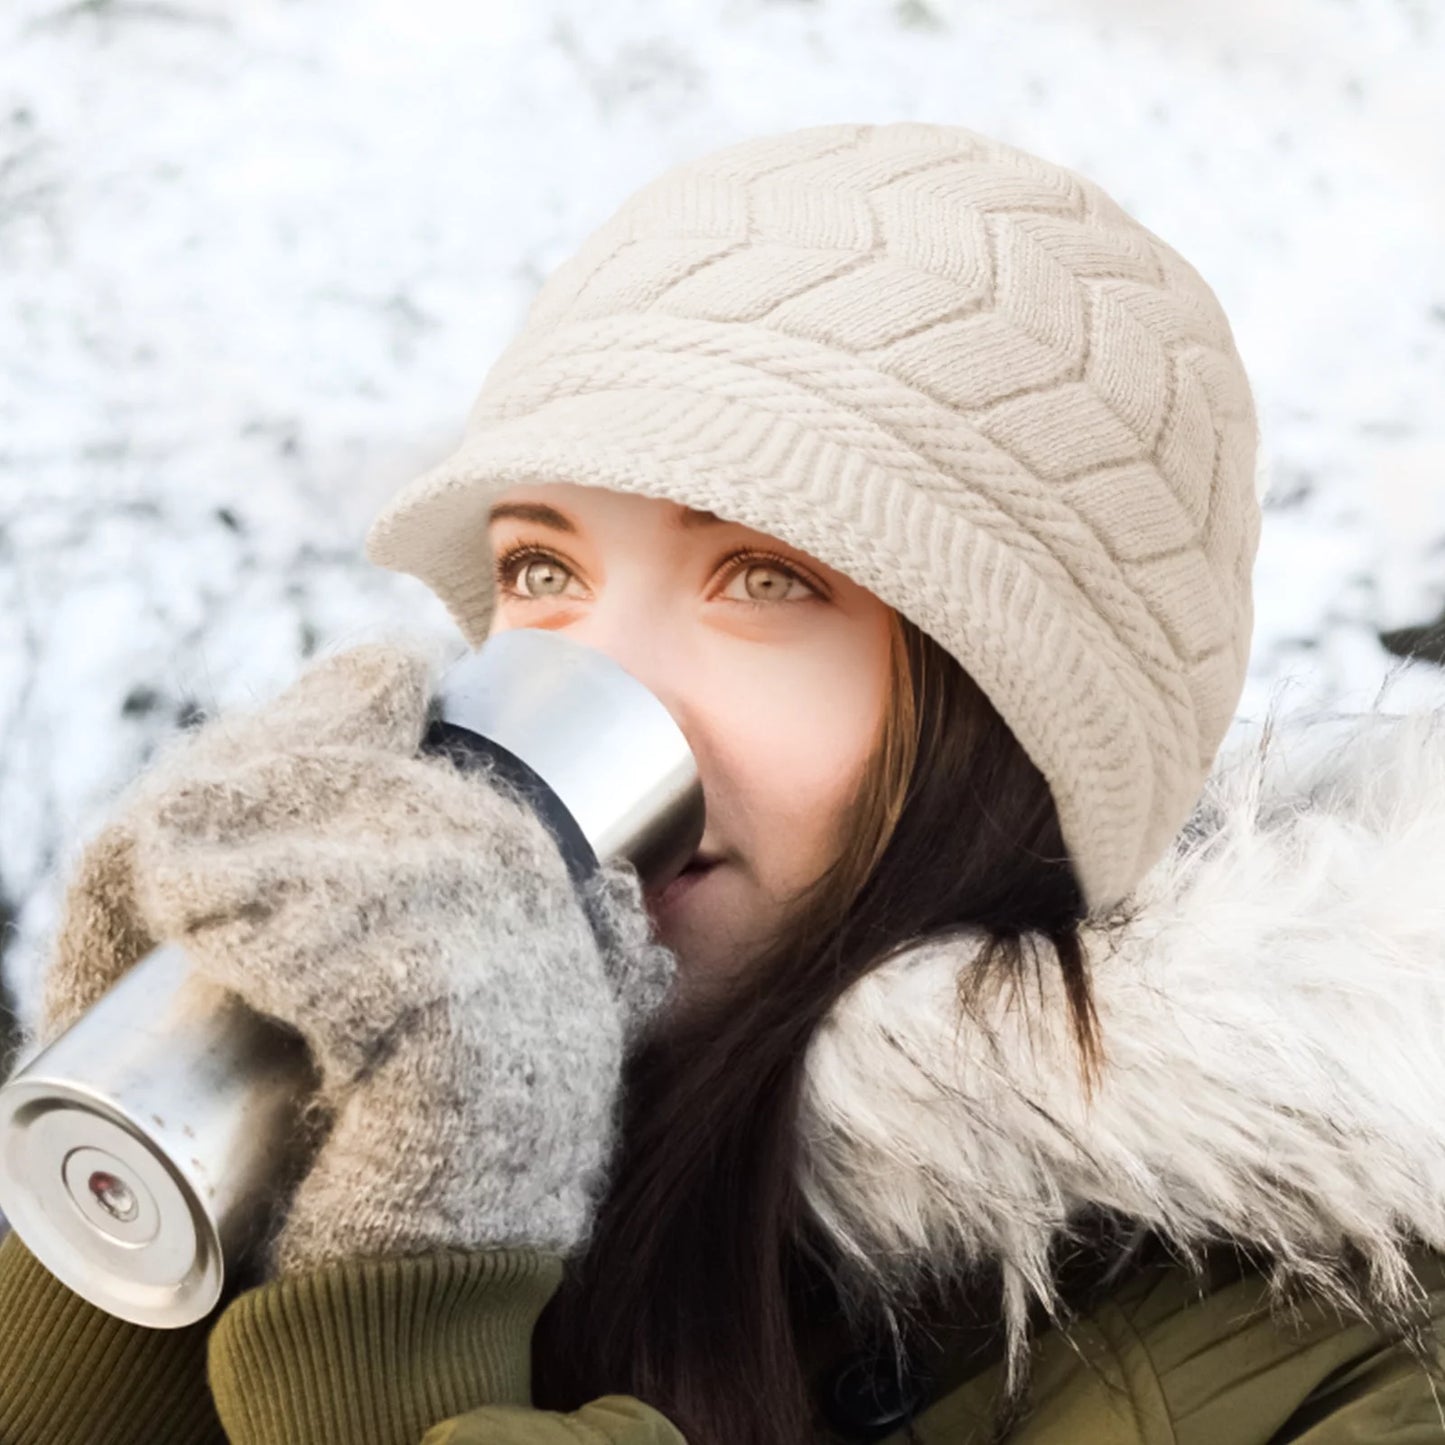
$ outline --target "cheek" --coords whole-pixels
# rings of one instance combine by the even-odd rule
[[[727,754],[721,761],[741,817],[746,817],[746,837],[737,840],[764,883],[783,890],[806,882],[826,865],[836,844],[837,822],[851,797],[876,741],[886,699],[886,651],[880,656],[821,649],[762,664],[756,656],[743,679],[717,700],[715,737]]]

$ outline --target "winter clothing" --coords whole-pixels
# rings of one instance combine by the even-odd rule
[[[1081,1085],[1058,982],[1046,968],[1024,1001],[998,983],[962,1012],[955,983],[976,961],[980,935],[957,929],[879,967],[840,998],[805,1059],[801,1190],[844,1265],[840,1289],[896,1305],[916,1278],[978,1264],[1002,1279],[1003,1320],[945,1322],[871,1429],[842,1407],[858,1372],[844,1314],[821,1309],[802,1344],[819,1386],[816,1445],[861,1438],[943,1445],[1320,1445],[1441,1440],[1445,1411],[1405,1344],[1362,1316],[1432,1322],[1428,1352],[1445,1365],[1445,893],[1445,714],[1321,723],[1283,738],[1252,737],[1215,759],[1243,683],[1257,527],[1250,392],[1218,302],[1186,262],[1082,178],[968,131],[912,124],[821,127],[747,142],[671,171],[633,197],[542,289],[526,328],[489,375],[458,452],[408,488],[373,528],[371,557],[429,580],[474,643],[486,637],[495,593],[482,539],[491,496],[520,481],[577,481],[681,501],[783,537],[866,586],[941,642],[980,683],[1049,781],[1092,914],[1083,933],[1107,1056],[1092,1095]],[[417,676],[372,662],[333,737],[304,686],[252,733],[212,725],[108,835],[88,878],[113,901],[72,908],[53,995],[59,1020],[105,985],[80,965],[98,951],[106,980],[163,932],[179,935],[204,970],[303,1029],[340,1118],[290,1216],[280,1275],[227,1298],[215,1321],[170,1333],[103,1317],[45,1274],[14,1237],[0,1244],[0,1445],[66,1440],[418,1445],[686,1445],[654,1405],[615,1394],[564,1416],[532,1407],[529,1343],[607,1161],[619,1050],[666,985],[624,876],[613,879],[596,942],[537,823],[500,790],[409,756],[419,739]],[[1143,1242],[1065,1332],[1063,1275],[1082,1229],[1114,1218]],[[1005,1420],[1007,1384],[1027,1378],[1026,1410]],[[1268,1312],[1293,1286],[1305,1291],[1291,1315]],[[62,1361],[95,1382],[78,1392],[58,1372]]]
[[[1005,1435],[1008,1445],[1427,1445],[1445,1434],[1431,1380],[1403,1347],[1331,1303],[1353,1289],[1344,1261],[1358,1251],[1378,1307],[1400,1309],[1415,1281],[1436,1322],[1438,1360],[1445,1357],[1445,957],[1445,713],[1322,720],[1271,735],[1244,727],[1223,753],[1190,822],[1126,908],[1086,933],[1108,1056],[1092,1108],[1066,1085],[1074,1066],[1051,995],[1030,1001],[1031,1035],[1004,1004],[964,1016],[942,991],[947,943],[937,942],[861,981],[838,1004],[808,1058],[807,1195],[866,1288],[898,1278],[875,1273],[878,1245],[943,1265],[968,1256],[999,1262],[1016,1293],[1052,1291],[1040,1254],[1082,1211],[1119,1210],[1202,1264],[1198,1281],[1168,1258],[1129,1273],[1068,1332],[1045,1327],[1031,1344],[1030,1411]],[[680,1435],[647,1403],[610,1395],[566,1416],[529,1408],[528,1339],[561,1272],[555,1256],[520,1248],[342,1262],[282,1278],[228,1300],[212,1330],[145,1331],[98,1314],[43,1273],[12,1236],[0,1249],[0,1442],[400,1442],[404,1445],[679,1445]],[[914,1434],[925,1445],[982,1443],[1000,1405],[1008,1338],[989,1354],[962,1331],[947,1339]],[[1234,1239],[1274,1251],[1282,1273],[1310,1288],[1296,1312],[1272,1319],[1270,1282],[1220,1246]],[[219,1422],[205,1421],[198,1364],[204,1344]],[[91,1387],[79,1392],[57,1377],[56,1360],[84,1366]],[[833,1379],[837,1351],[819,1348],[820,1385]],[[966,968],[974,940],[954,942],[953,967]],[[819,1424],[818,1445],[841,1439]]]
[[[7,1445],[372,1445],[684,1445],[682,1437],[655,1409],[629,1396],[607,1395],[567,1413],[534,1410],[525,1402],[530,1329],[561,1274],[539,1253],[512,1251],[336,1264],[248,1292],[212,1320],[177,1331],[146,1331],[98,1312],[46,1274],[10,1235],[0,1247],[0,1440]],[[1406,1351],[1314,1304],[1286,1328],[1271,1320],[1257,1275],[1197,1287],[1177,1266],[1143,1271],[1064,1337],[1050,1330],[1035,1345],[1030,1415],[1007,1436],[1007,1445],[1319,1445],[1435,1445],[1443,1435],[1427,1378]],[[878,1435],[840,1435],[820,1427],[814,1445],[870,1438],[895,1445],[981,1445],[999,1407],[1001,1368],[972,1364],[966,1339],[950,1340],[933,1401],[915,1420],[912,1442],[900,1426]],[[1437,1319],[1445,1322],[1445,1273],[1437,1256],[1417,1258]],[[209,1329],[210,1390],[204,1374]]]
[[[1445,711],[1243,725],[1217,764],[1187,828],[1122,909],[1084,931],[1107,1068],[1091,1099],[1082,1090],[1058,970],[1043,969],[1023,1001],[1001,989],[957,1039],[956,985],[982,935],[933,941],[863,977],[841,1001],[814,1044],[802,1130],[810,1155],[803,1188],[865,1287],[896,1290],[921,1261],[943,1257],[1000,1263],[1013,1345],[1019,1346],[1024,1301],[1055,1302],[1048,1253],[1082,1212],[1114,1210],[1186,1256],[1223,1235],[1270,1251],[1281,1275],[1347,1304],[1346,1250],[1367,1263],[1378,1302],[1394,1313],[1406,1309],[1411,1287],[1403,1256],[1414,1236],[1445,1248],[1445,1131],[1437,1121],[1445,1074],[1445,758]]]
[[[438,593],[474,645],[486,637],[495,597],[484,541],[492,497],[513,484],[565,481],[672,499],[786,539],[866,587],[939,641],[980,685],[1049,782],[1088,903],[1099,910],[1120,899],[1165,851],[1194,802],[1241,694],[1252,629],[1251,572],[1259,535],[1255,407],[1227,320],[1209,286],[1186,260],[1079,174],[961,127],[910,122],[824,125],[746,140],[672,168],[630,197],[541,287],[522,331],[491,368],[455,452],[405,488],[372,527],[371,560],[418,575]]]
[[[417,757],[433,689],[427,660],[406,649],[371,644],[315,664],[278,700],[250,717],[221,717],[171,749],[84,857],[68,897],[46,995],[52,1033],[160,939],[181,943],[201,974],[301,1032],[320,1071],[319,1106],[334,1126],[286,1212],[270,1271],[293,1272],[332,1260],[523,1244],[565,1255],[585,1238],[613,1149],[615,1107],[625,1040],[663,998],[677,959],[652,941],[635,868],[614,863],[589,881],[608,944],[600,946],[556,843],[530,806],[493,773],[462,773],[447,757]]]

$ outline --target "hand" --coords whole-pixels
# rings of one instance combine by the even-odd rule
[[[567,1254],[585,1241],[614,1147],[623,1051],[662,1005],[675,976],[676,958],[652,939],[636,870],[622,861],[603,868],[580,899],[552,836],[524,801],[493,772],[462,773],[446,758],[418,757],[430,693],[427,665],[404,650],[372,644],[317,664],[271,706],[245,719],[221,717],[175,747],[129,795],[127,807],[84,854],[68,894],[45,996],[46,1030],[56,1033],[159,940],[180,943],[200,972],[301,1033],[316,1060],[330,1132],[269,1247],[268,1274],[350,1256],[525,1244]]]

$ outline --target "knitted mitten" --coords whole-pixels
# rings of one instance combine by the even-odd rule
[[[173,747],[127,795],[125,807],[84,853],[68,891],[45,993],[44,1030],[53,1036],[160,939],[180,943],[200,972],[305,1037],[322,1081],[316,1104],[331,1129],[268,1246],[265,1273],[289,1272],[337,1258],[526,1244],[565,1254],[584,1244],[613,1150],[623,1051],[666,1000],[677,959],[652,938],[636,869],[623,861],[603,866],[580,898],[550,832],[509,784],[489,770],[464,773],[444,757],[418,757],[432,687],[427,664],[405,650],[373,643],[318,663],[272,705],[246,718],[223,716]]]

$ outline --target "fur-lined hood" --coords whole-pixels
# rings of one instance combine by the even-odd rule
[[[1414,1239],[1445,1248],[1445,709],[1411,713],[1317,714],[1235,726],[1178,841],[1121,907],[1091,921],[1083,933],[1106,1056],[1101,1081],[1087,1100],[1057,971],[1043,966],[1040,986],[994,992],[975,1016],[961,1014],[954,991],[979,942],[974,931],[920,946],[862,978],[839,1002],[810,1049],[803,1109],[805,1195],[858,1282],[887,1296],[946,1262],[991,1260],[1002,1268],[1013,1365],[1022,1351],[1029,1298],[1056,1305],[1048,1252],[1084,1213],[1117,1211],[1191,1256],[1210,1241],[1243,1240],[1271,1251],[1279,1282],[1300,1281],[1345,1304],[1356,1298],[1344,1261],[1358,1250],[1376,1303],[1403,1309],[1413,1294],[1403,1252]]]

